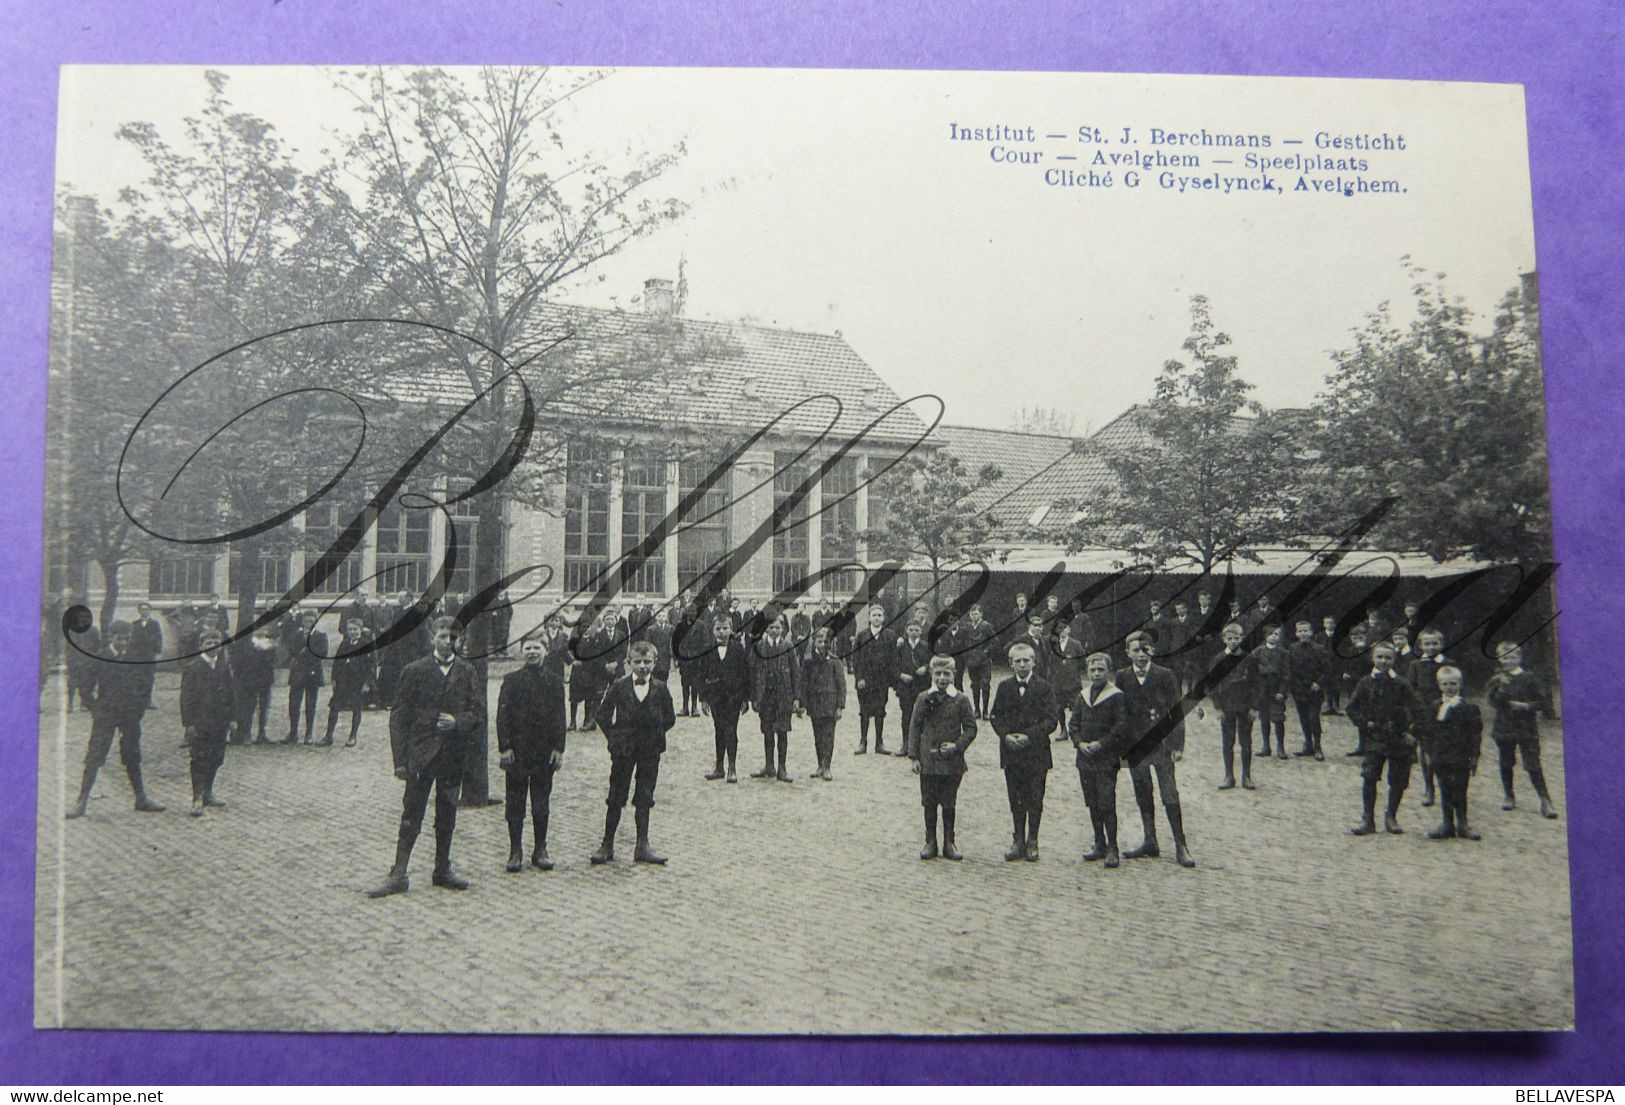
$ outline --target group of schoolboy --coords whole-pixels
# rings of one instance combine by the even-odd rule
[[[1185,748],[1184,713],[1208,698],[1219,715],[1226,790],[1237,788],[1235,753],[1240,747],[1240,789],[1253,789],[1253,757],[1286,758],[1286,700],[1291,697],[1302,737],[1296,756],[1323,759],[1321,717],[1345,711],[1358,733],[1363,815],[1354,835],[1376,834],[1376,803],[1384,774],[1389,782],[1382,829],[1399,834],[1398,810],[1415,764],[1422,765],[1424,806],[1441,805],[1442,821],[1429,837],[1480,839],[1468,818],[1467,791],[1481,751],[1480,708],[1464,700],[1462,671],[1442,655],[1443,634],[1423,627],[1412,651],[1408,624],[1386,633],[1378,615],[1338,638],[1336,619],[1291,620],[1293,641],[1267,599],[1217,617],[1206,593],[1165,611],[1155,602],[1146,623],[1123,638],[1128,665],[1114,665],[1087,614],[1063,614],[1052,596],[1037,610],[1018,595],[1012,617],[996,627],[977,606],[933,636],[919,617],[894,634],[884,607],[869,606],[860,627],[827,602],[811,610],[746,611],[724,593],[709,605],[688,605],[673,627],[663,611],[603,610],[581,618],[574,635],[555,617],[522,641],[522,665],[503,679],[495,727],[507,781],[508,871],[520,871],[527,804],[533,827],[532,867],[552,869],[546,843],[550,788],[570,728],[603,728],[611,758],[604,836],[592,863],[612,862],[621,811],[629,800],[636,810],[638,863],[664,864],[649,843],[649,822],[665,739],[677,716],[711,716],[716,760],[706,779],[736,782],[737,727],[744,711],[757,713],[765,761],[753,778],[790,782],[787,740],[796,716],[812,720],[817,779],[831,780],[836,724],[846,712],[849,678],[858,703],[860,756],[873,728],[876,754],[884,754],[888,698],[896,695],[902,718],[901,749],[918,774],[926,829],[921,858],[961,859],[956,839],[957,793],[980,721],[997,736],[1012,821],[1009,861],[1036,861],[1052,742],[1070,741],[1095,839],[1085,859],[1116,868],[1122,859],[1160,856],[1155,805],[1159,793],[1179,865],[1196,865],[1184,830],[1176,769]],[[431,650],[394,679],[391,738],[396,774],[406,783],[394,867],[375,895],[399,894],[431,790],[436,794],[436,886],[466,888],[448,864],[464,747],[485,725],[485,703],[471,665],[456,654],[457,622],[445,616],[432,623]],[[151,669],[129,623],[114,622],[104,649],[75,687],[95,716],[80,794],[68,816],[80,817],[115,730],[140,811],[162,810],[141,787],[140,713],[150,707]],[[181,720],[192,755],[193,814],[220,805],[212,786],[230,736],[248,730],[218,628],[201,631],[198,655],[182,667]],[[1507,809],[1515,809],[1514,774],[1520,756],[1546,818],[1557,817],[1541,770],[1538,718],[1552,709],[1544,680],[1522,666],[1522,649],[1504,641],[1487,692]],[[1126,764],[1141,817],[1142,844],[1119,850],[1115,786]],[[327,742],[341,707],[360,710],[377,668],[351,679],[336,661]],[[346,618],[346,645],[361,644],[368,631],[361,619]],[[302,620],[309,655],[325,654],[308,613]],[[1005,658],[1012,674],[993,688],[995,656]],[[682,683],[680,711],[666,683],[675,669]],[[1253,750],[1253,719],[1260,721],[1261,747]]]

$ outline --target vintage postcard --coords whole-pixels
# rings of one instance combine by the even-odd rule
[[[1305,79],[954,72],[76,66],[61,74],[42,612],[34,1022],[38,1027],[342,1032],[945,1035],[1555,1030],[1573,1024],[1569,864],[1538,301],[1523,97],[1518,86]]]

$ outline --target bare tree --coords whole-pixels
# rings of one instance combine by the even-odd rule
[[[1008,428],[1017,432],[1063,436],[1083,436],[1089,434],[1090,426],[1086,423],[1081,431],[1076,431],[1077,421],[1076,414],[1053,407],[1023,405],[1010,419]]]

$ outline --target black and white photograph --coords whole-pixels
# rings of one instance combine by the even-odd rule
[[[1117,74],[760,69],[68,66],[61,69],[51,299],[39,721],[33,1014],[36,1028],[472,1034],[994,1036],[1560,1031],[1575,1021],[1568,831],[1539,299],[1523,89],[1504,84]]]

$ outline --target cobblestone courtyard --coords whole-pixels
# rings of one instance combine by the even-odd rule
[[[983,727],[960,798],[961,864],[917,860],[922,832],[916,780],[903,758],[855,756],[856,717],[840,723],[833,783],[811,781],[811,731],[803,719],[791,735],[793,786],[742,777],[759,765],[755,715],[742,719],[739,785],[703,781],[711,760],[710,719],[680,719],[661,767],[653,840],[672,860],[664,870],[632,865],[629,814],[616,865],[593,869],[586,861],[601,832],[608,761],[601,734],[573,734],[554,790],[551,873],[504,874],[506,831],[500,807],[460,811],[453,860],[474,887],[462,895],[430,887],[432,835],[425,825],[407,895],[374,902],[361,893],[383,876],[392,855],[402,786],[391,776],[386,713],[366,714],[359,748],[231,747],[217,789],[230,808],[189,819],[186,762],[175,717],[175,676],[164,674],[143,730],[148,788],[168,812],[135,814],[115,749],[85,820],[64,823],[64,774],[76,786],[89,715],[64,712],[57,682],[42,696],[36,901],[36,1022],[39,1026],[278,1030],[587,1033],[1073,1033],[1557,1028],[1571,1024],[1573,999],[1566,821],[1542,821],[1531,804],[1502,813],[1491,742],[1471,795],[1482,843],[1428,841],[1418,775],[1401,812],[1406,835],[1351,839],[1360,789],[1350,726],[1328,718],[1326,760],[1259,764],[1256,792],[1221,792],[1217,720],[1194,721],[1179,781],[1197,869],[1181,870],[1166,853],[1109,871],[1078,860],[1090,831],[1069,748],[1056,750],[1039,864],[1003,862],[1010,824],[994,739]],[[1564,809],[1564,764],[1555,725],[1548,722],[1544,753],[1555,800]],[[1141,837],[1126,771],[1118,787],[1125,848]]]

